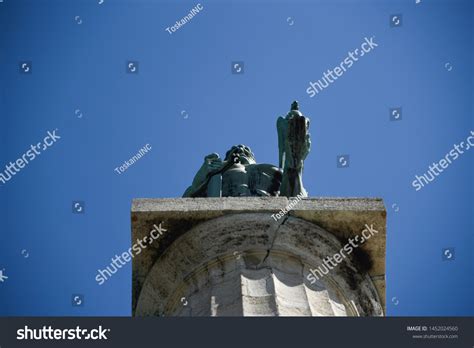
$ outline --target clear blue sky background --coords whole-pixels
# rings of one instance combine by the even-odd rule
[[[94,279],[98,268],[105,268],[112,256],[130,247],[130,207],[133,197],[180,197],[208,152],[224,153],[231,145],[243,143],[251,147],[259,162],[278,163],[276,118],[287,113],[292,100],[299,99],[302,112],[310,117],[313,148],[305,164],[304,183],[311,196],[356,196],[383,197],[387,210],[387,315],[473,315],[473,265],[472,150],[463,155],[433,182],[417,193],[411,185],[415,175],[420,175],[473,131],[473,2],[457,0],[354,1],[201,1],[205,9],[171,36],[165,29],[187,14],[199,2],[106,0],[60,1],[4,0],[0,5],[0,166],[17,159],[32,145],[42,140],[48,130],[57,129],[62,138],[0,189],[0,267],[10,279],[0,284],[0,315],[130,315],[131,300],[131,269],[129,265],[100,287]],[[374,36],[378,47],[353,65],[344,75],[313,99],[305,93],[309,82],[319,79],[324,71],[337,65],[367,37]],[[120,176],[113,170],[149,142],[153,150]],[[71,214],[72,200],[86,201],[85,215]],[[402,106],[402,121],[389,122],[389,107]],[[245,61],[244,75],[231,75],[231,61]],[[336,167],[336,155],[350,154],[350,168]],[[71,307],[71,295],[76,293],[85,295],[84,307]],[[19,61],[32,61],[32,75],[19,74]],[[139,61],[139,74],[126,74],[127,60]],[[442,261],[442,248],[455,247],[455,260]],[[402,14],[402,27],[390,28],[389,15]],[[76,118],[76,108],[84,116]]]

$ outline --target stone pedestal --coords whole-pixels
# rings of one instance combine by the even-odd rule
[[[275,216],[291,202],[285,197],[236,197],[223,198],[135,199],[132,205],[132,244],[150,234],[156,224],[167,230],[133,258],[133,288],[132,311],[135,316],[382,316],[385,309],[385,258],[386,212],[381,199],[306,198],[295,204],[294,209],[280,219]],[[333,256],[342,253],[342,259]],[[334,262],[328,263],[327,256]],[[369,237],[367,227],[372,231]],[[361,243],[363,236],[368,237]]]

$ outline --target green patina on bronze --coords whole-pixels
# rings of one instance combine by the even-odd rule
[[[279,167],[269,164],[258,164],[250,148],[244,145],[235,145],[227,152],[223,161],[217,153],[208,154],[204,159],[204,163],[196,174],[192,184],[184,193],[182,197],[227,197],[250,196],[266,196],[307,197],[307,193],[303,186],[302,177],[304,161],[310,151],[311,143],[309,131],[309,119],[300,112],[298,104],[295,100],[291,106],[290,112],[284,117],[279,117],[277,121],[278,144],[279,150]]]

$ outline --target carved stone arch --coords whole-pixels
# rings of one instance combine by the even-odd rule
[[[384,314],[375,288],[369,276],[357,268],[351,256],[346,257],[335,267],[313,284],[306,278],[310,270],[323,265],[324,258],[339,253],[343,246],[335,236],[315,224],[302,219],[290,216],[277,222],[267,213],[241,213],[221,216],[196,225],[173,242],[154,263],[145,279],[137,300],[135,315],[140,316],[348,316],[379,316]]]

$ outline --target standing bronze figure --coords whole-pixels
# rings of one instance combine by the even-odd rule
[[[267,196],[306,197],[307,193],[303,186],[302,176],[305,159],[310,151],[311,143],[309,131],[309,119],[301,114],[297,101],[292,103],[290,112],[284,117],[279,117],[277,121],[278,144],[279,150],[279,167],[269,164],[258,164],[250,148],[244,145],[235,145],[227,152],[223,161],[216,152],[205,156],[203,164],[195,176],[192,184],[185,192],[183,197],[227,197],[250,196]]]

